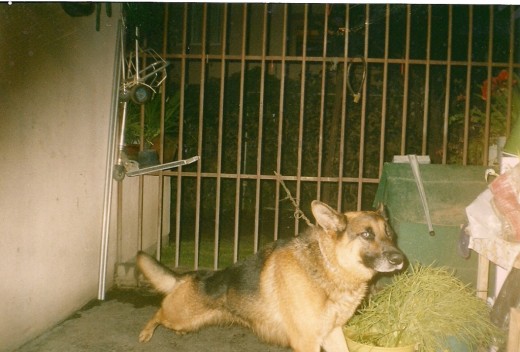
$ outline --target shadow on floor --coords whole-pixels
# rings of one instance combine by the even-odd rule
[[[144,344],[138,342],[138,336],[141,329],[155,312],[160,303],[162,297],[144,290],[117,290],[108,292],[105,301],[92,301],[65,321],[17,350],[17,352],[86,351],[90,352],[125,351],[214,352],[236,352],[240,351],[261,352],[286,352],[290,350],[262,343],[247,329],[240,327],[210,327],[195,333],[184,335],[178,335],[173,332],[162,327],[158,327],[151,341]]]

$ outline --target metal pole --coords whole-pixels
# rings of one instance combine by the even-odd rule
[[[120,36],[122,28],[121,19],[118,24],[116,39],[112,98],[111,107],[111,113],[109,125],[105,178],[103,212],[102,231],[100,257],[98,293],[98,300],[105,300],[106,269],[107,265],[109,232],[112,198],[112,194],[113,182],[112,178],[115,155],[114,151],[117,131],[116,126],[118,111],[119,88],[120,82],[121,66],[120,55],[121,57]]]

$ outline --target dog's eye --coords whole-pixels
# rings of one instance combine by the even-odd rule
[[[360,233],[360,236],[365,239],[368,240],[372,240],[376,237],[375,236],[372,232],[368,231],[363,231],[365,232]]]

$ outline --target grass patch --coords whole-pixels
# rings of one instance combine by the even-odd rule
[[[211,240],[200,238],[198,250],[199,250],[198,267],[206,269],[213,269],[215,258],[215,243],[213,237]],[[219,241],[218,252],[218,268],[224,268],[233,264],[234,242],[233,238],[223,236]],[[179,251],[179,268],[193,268],[195,263],[195,239],[181,240]],[[254,240],[253,236],[243,236],[239,238],[238,249],[238,260],[243,259],[254,254]],[[176,246],[174,244],[161,247],[161,261],[169,267],[175,267]],[[261,250],[261,244],[269,242],[273,240],[265,236],[259,240],[259,247]]]

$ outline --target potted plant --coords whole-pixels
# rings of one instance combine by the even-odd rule
[[[148,151],[153,151],[158,155],[162,147],[160,144],[161,122],[161,110],[162,98],[160,94],[155,94],[150,101],[143,105],[139,105],[132,102],[128,102],[125,132],[125,140],[127,145],[139,145],[141,140],[141,130],[144,142],[143,150]],[[180,107],[180,95],[177,91],[174,95],[165,98],[164,129],[164,162],[173,161],[177,146],[177,135],[178,119]],[[141,126],[141,106],[144,106],[144,127]],[[136,159],[135,151],[134,153],[127,151],[129,158]]]
[[[413,265],[405,272],[394,276],[391,283],[369,299],[352,318],[344,328],[350,352],[365,351],[362,346],[367,344],[372,352],[386,350],[383,348],[402,348],[398,351],[422,351],[426,352],[455,351],[470,351],[482,346],[490,346],[501,338],[501,331],[492,324],[489,318],[490,309],[485,302],[477,297],[472,290],[458,279],[448,269],[429,266]]]
[[[507,70],[502,70],[495,76],[491,77],[491,81],[485,80],[477,86],[471,100],[471,107],[469,111],[469,123],[467,127],[466,104],[466,98],[463,94],[454,100],[454,105],[449,111],[453,111],[448,120],[451,138],[448,142],[448,148],[455,159],[449,162],[454,163],[463,156],[460,147],[464,144],[463,137],[463,130],[469,127],[468,152],[468,164],[481,163],[483,153],[482,146],[486,122],[489,123],[489,141],[491,146],[502,147],[500,139],[506,137],[506,130],[508,110],[508,104],[511,103],[511,126],[515,127],[520,111],[520,93],[519,76],[513,72],[512,74]],[[514,138],[515,133],[511,132],[510,140]],[[462,90],[466,88],[460,87],[455,90]],[[489,118],[487,107],[489,103]],[[511,78],[511,87],[509,84]]]

